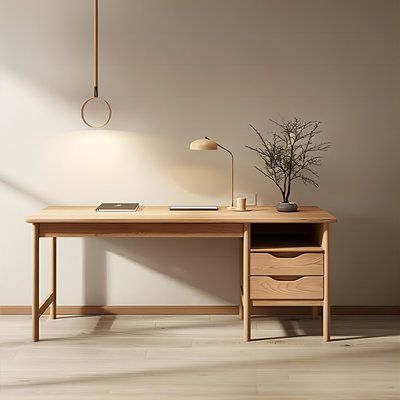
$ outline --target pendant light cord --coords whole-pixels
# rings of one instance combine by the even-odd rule
[[[99,98],[98,81],[98,0],[93,0],[93,97],[86,99],[83,103],[81,107],[80,112],[81,118],[85,125],[92,128],[101,128],[107,125],[111,118],[112,114],[112,110],[110,105],[108,101],[103,98]],[[99,101],[104,103],[107,109],[107,113],[106,118],[104,122],[96,125],[88,121],[85,115],[85,111],[87,104],[93,101]]]
[[[98,97],[98,0],[94,0],[93,7],[94,5],[93,14],[93,41],[94,39],[93,48],[93,60],[94,66],[93,64],[94,82],[94,97]]]

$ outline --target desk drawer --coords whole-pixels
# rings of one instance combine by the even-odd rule
[[[323,299],[323,276],[317,276],[285,277],[273,277],[251,276],[250,279],[250,295],[251,299],[313,299]]]
[[[250,258],[250,274],[253,275],[323,275],[323,253],[251,253]]]

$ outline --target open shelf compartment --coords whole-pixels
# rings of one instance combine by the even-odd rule
[[[251,252],[323,252],[321,245],[321,225],[310,223],[306,224],[290,223],[280,224],[282,223],[272,223],[266,224],[258,223],[251,226]]]

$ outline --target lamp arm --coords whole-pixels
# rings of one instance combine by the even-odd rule
[[[228,149],[221,145],[217,142],[215,141],[218,147],[226,151],[230,155],[231,159],[231,207],[234,207],[234,157],[232,152]],[[213,140],[208,137],[205,137],[205,139],[211,140]]]

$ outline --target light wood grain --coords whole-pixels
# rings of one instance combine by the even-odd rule
[[[209,222],[216,223],[220,222],[225,223],[235,222],[240,223],[268,223],[272,222],[279,223],[331,223],[336,221],[335,217],[329,213],[317,207],[311,206],[304,206],[300,207],[298,212],[292,213],[284,213],[276,211],[275,207],[248,207],[252,211],[240,213],[230,210],[226,207],[222,207],[217,211],[169,211],[168,206],[141,206],[137,212],[130,213],[122,212],[95,212],[96,206],[50,206],[28,217],[26,221],[30,223],[60,222],[99,223],[110,223],[119,222],[123,223],[146,222],[154,223],[175,222],[180,223],[189,222],[204,223]]]
[[[258,307],[270,307],[274,306],[279,307],[300,307],[319,306],[323,306],[323,300],[297,299],[292,299],[288,300],[284,299],[278,300],[252,300],[252,305]],[[284,312],[287,313],[287,311],[292,312],[296,315],[296,309],[291,308],[291,309]]]
[[[281,240],[262,240],[256,238],[252,242],[251,253],[262,252],[269,252],[273,253],[284,252],[298,252],[302,253],[307,252],[322,252],[323,250],[320,245],[313,241],[305,241],[299,238],[292,240]]]
[[[318,300],[323,298],[323,277],[315,276],[306,276],[298,278],[294,280],[282,280],[271,277],[252,276],[250,279],[250,291],[251,299],[298,299],[307,300],[314,299]]]
[[[39,339],[39,283],[39,248],[40,244],[39,233],[39,228],[37,224],[33,224],[33,256],[32,285],[32,341],[37,342]]]
[[[239,300],[238,311],[239,317],[242,321],[244,316],[243,311],[243,265],[244,257],[242,257],[242,263],[240,268],[239,269]],[[242,246],[243,244],[243,239],[242,241]]]
[[[323,253],[279,253],[275,254],[269,253],[251,253],[250,258],[250,273],[253,275],[323,275]]]
[[[376,317],[338,316],[332,322],[333,341],[325,346],[320,339],[321,322],[307,317],[257,317],[253,327],[253,336],[258,339],[250,344],[240,340],[243,325],[236,315],[226,316],[122,316],[108,315],[79,318],[68,317],[55,320],[43,320],[43,342],[30,344],[30,318],[26,316],[14,316],[0,317],[1,380],[0,399],[5,400],[132,400],[312,400],[396,400],[400,398],[399,363],[400,319],[392,317]]]
[[[330,341],[330,282],[329,259],[329,224],[323,224],[321,228],[322,228],[322,237],[321,241],[324,252],[324,291],[323,314],[323,337],[325,341]]]
[[[52,292],[43,302],[40,306],[39,309],[38,313],[39,317],[49,308],[54,299],[54,296]]]
[[[57,310],[57,239],[58,238],[54,237],[51,240],[51,289],[53,297],[53,300],[50,306],[50,314],[52,319],[56,319],[57,313],[56,308]]]
[[[240,213],[224,208],[216,212],[172,212],[166,207],[142,207],[136,213],[100,213],[95,211],[95,207],[79,206],[51,206],[28,218],[27,222],[35,224],[35,233],[34,244],[41,237],[52,237],[52,293],[39,310],[38,304],[38,280],[39,246],[34,246],[34,296],[32,312],[33,318],[33,339],[39,340],[39,317],[52,302],[51,316],[55,319],[56,311],[56,253],[56,237],[84,237],[88,236],[127,237],[241,237],[243,241],[243,293],[239,313],[243,317],[245,342],[251,340],[251,322],[252,300],[263,299],[300,299],[305,300],[322,298],[321,294],[315,295],[315,284],[311,276],[299,277],[296,282],[277,282],[274,295],[265,293],[267,279],[277,281],[276,273],[280,273],[280,280],[285,274],[283,264],[274,266],[274,278],[266,276],[264,282],[250,285],[251,224],[256,227],[255,238],[275,237],[274,231],[278,230],[278,236],[284,235],[301,247],[300,241],[304,239],[308,241],[314,238],[316,229],[323,222],[324,226],[336,221],[335,217],[317,207],[301,207],[297,213],[280,213],[271,207],[254,207],[250,212]],[[296,264],[298,270],[293,269],[292,273],[315,273],[314,267],[310,266],[310,259],[319,255],[302,256],[305,258]],[[321,250],[318,245],[307,243],[306,246],[310,251]],[[281,253],[273,256],[289,257],[282,252],[289,247],[286,242],[285,247],[280,247]],[[265,290],[261,297],[258,293],[261,289]],[[259,259],[260,255],[254,255],[255,259]],[[287,293],[289,287],[291,293]]]
[[[243,226],[239,223],[146,223],[77,223],[41,223],[39,233],[41,237],[205,237],[228,238],[243,237]]]
[[[250,291],[250,257],[251,235],[251,228],[250,224],[245,224],[243,232],[243,274],[243,314],[244,336],[244,341],[251,341],[251,314]]]

